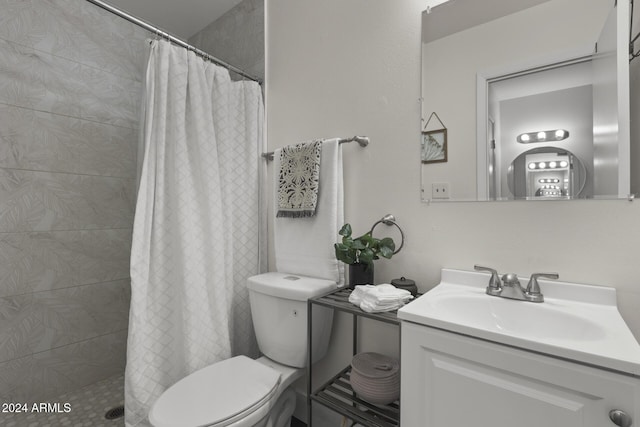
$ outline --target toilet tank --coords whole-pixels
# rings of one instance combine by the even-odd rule
[[[301,368],[308,365],[307,346],[308,331],[307,320],[308,309],[307,300],[337,289],[337,283],[327,280],[276,272],[271,272],[250,277],[247,284],[249,291],[252,318],[258,344],[262,353],[269,358],[285,365]],[[312,342],[312,362],[322,359],[327,350],[333,319],[333,310],[315,305],[312,311]]]

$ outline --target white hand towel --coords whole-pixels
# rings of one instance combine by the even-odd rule
[[[364,294],[360,303],[360,308],[366,312],[379,312],[396,310],[401,307],[413,298],[410,292],[406,290],[396,288],[395,286],[388,284],[381,284],[365,290]]]
[[[355,305],[359,306],[364,296],[368,290],[373,288],[376,286],[372,285],[358,285],[354,287],[354,289],[349,296],[349,302]]]
[[[276,271],[332,280],[340,285],[344,285],[344,264],[336,259],[333,245],[338,241],[338,232],[344,221],[342,151],[337,138],[324,141],[321,152],[319,193],[315,217],[291,218],[281,217],[274,220],[274,240]],[[274,155],[274,176],[277,181],[280,168],[280,149],[276,149]],[[275,185],[274,197],[277,197],[277,185]]]

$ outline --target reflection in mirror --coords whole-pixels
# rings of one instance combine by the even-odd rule
[[[554,199],[585,198],[587,175],[586,167],[579,158],[569,151],[552,147],[541,147],[528,150],[518,155],[511,163],[507,169],[507,187],[513,199]]]
[[[628,3],[619,1],[616,8],[610,0],[566,0],[491,0],[480,4],[475,0],[454,0],[432,8],[430,14],[423,14],[422,76],[423,124],[430,113],[436,111],[448,124],[448,160],[442,163],[422,165],[422,194],[425,201],[432,200],[432,183],[449,183],[450,200],[482,200],[608,198],[626,197],[629,192],[629,77],[628,46],[624,46],[624,38],[628,38]],[[539,170],[527,170],[528,163],[548,163],[555,160],[532,160],[542,156],[556,156],[555,162],[566,161],[568,166],[558,177],[542,177]],[[561,139],[546,135],[557,130],[567,131]],[[544,138],[536,141],[531,137],[545,131]],[[557,183],[538,182],[543,179],[561,180]],[[560,187],[555,195],[551,184]],[[540,23],[538,28],[531,27],[533,22]]]
[[[488,192],[490,200],[546,198],[550,196],[561,196],[565,198],[592,198],[594,193],[593,95],[591,57],[567,64],[560,64],[543,70],[491,80],[488,85],[488,106],[487,115],[491,143],[487,145],[481,140],[478,145],[478,153],[488,151]],[[590,183],[578,192],[573,186],[561,187],[558,192],[543,191],[548,184],[530,180],[524,185],[524,177],[550,171],[548,166],[545,171],[528,167],[531,161],[524,162],[525,158],[538,157],[541,165],[548,164],[543,153],[561,153],[571,153],[568,165],[580,164],[584,170],[579,174],[584,183]],[[524,166],[522,173],[512,176],[515,165]],[[478,182],[483,181],[485,172],[478,169]],[[602,160],[603,152],[597,151],[596,160]],[[601,179],[605,179],[607,173],[602,173]]]

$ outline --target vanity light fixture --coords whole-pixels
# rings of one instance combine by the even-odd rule
[[[544,178],[537,181],[540,183],[558,183],[561,181],[558,179]]]
[[[528,168],[532,170],[539,169],[539,170],[550,169],[560,169],[568,167],[568,162],[564,161],[559,162],[553,161],[549,162],[532,162],[528,164]],[[538,181],[543,183],[543,180]]]
[[[556,129],[558,130],[541,131],[525,133],[518,135],[516,139],[518,143],[526,143],[524,144],[532,143],[552,141],[560,141],[565,139],[569,137],[569,131],[562,129]]]

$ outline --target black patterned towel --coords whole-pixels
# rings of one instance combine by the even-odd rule
[[[310,142],[285,147],[281,150],[280,159],[280,166],[278,186],[278,206],[277,217],[285,217],[298,218],[315,216],[318,198],[320,161],[322,140]]]

